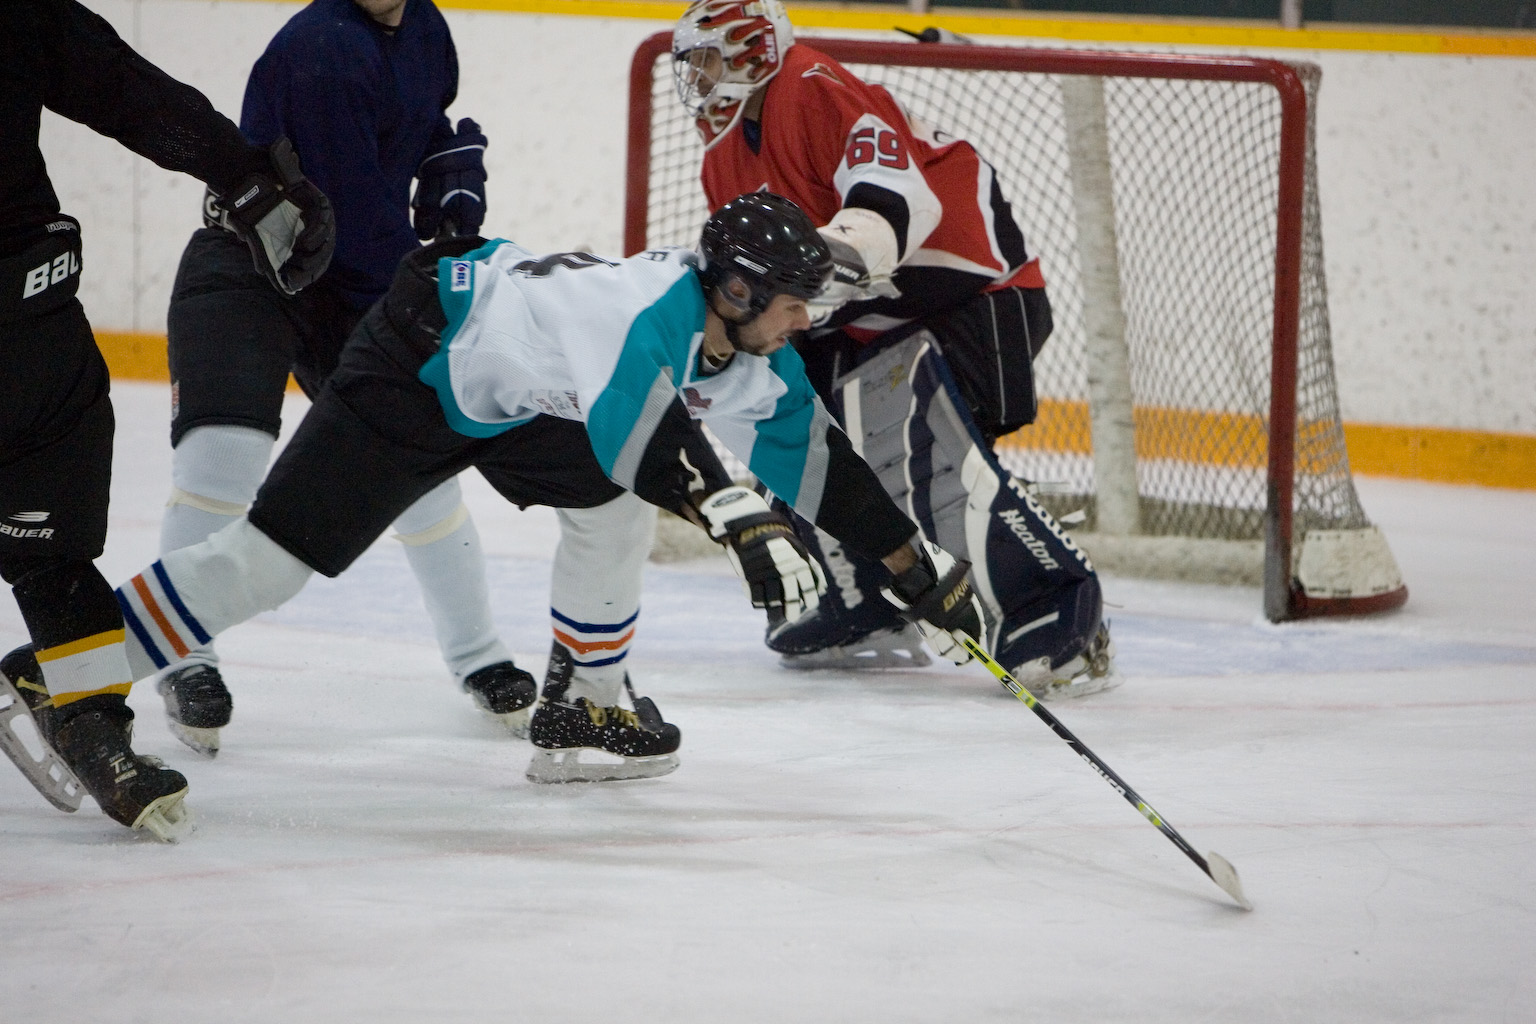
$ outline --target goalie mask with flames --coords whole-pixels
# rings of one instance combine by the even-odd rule
[[[793,44],[793,31],[781,0],[694,0],[674,28],[672,50],[678,98],[695,118],[707,149],[726,134],[740,119],[746,99],[770,80],[782,66],[784,55]]]

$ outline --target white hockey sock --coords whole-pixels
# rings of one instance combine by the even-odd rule
[[[483,551],[477,529],[462,501],[456,478],[423,495],[394,525],[418,584],[444,660],[455,680],[461,683],[467,675],[488,665],[513,660],[498,636],[491,619]]]
[[[133,680],[145,678],[211,641],[218,633],[263,611],[274,609],[299,592],[313,571],[242,517],[204,542],[169,553],[116,590],[127,628],[126,651]]]
[[[596,509],[557,509],[562,535],[553,560],[551,606],[555,640],[571,651],[575,669],[567,699],[583,697],[600,706],[618,705],[626,672],[626,660],[638,619],[642,571],[655,534],[656,509],[628,492]]]
[[[42,671],[54,706],[60,707],[83,698],[103,693],[118,693],[126,696],[131,685],[130,669],[124,644],[116,630],[87,637],[52,648],[37,648],[35,656]]]
[[[209,425],[188,430],[173,452],[172,489],[162,520],[160,548],[161,555],[202,542],[240,517],[253,499],[266,470],[276,439],[260,429],[228,425]],[[195,663],[216,666],[219,658],[211,645],[192,649],[188,657],[170,667],[179,668]]]

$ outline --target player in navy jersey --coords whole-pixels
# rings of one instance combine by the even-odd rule
[[[325,197],[304,179],[287,143],[273,136],[254,146],[196,90],[165,75],[126,44],[106,21],[72,0],[8,0],[0,6],[0,397],[0,574],[10,584],[33,643],[0,659],[0,746],[54,806],[74,811],[85,789],[116,822],[172,840],[185,830],[186,778],[130,747],[133,714],[124,701],[132,680],[123,645],[123,619],[110,588],[92,563],[104,549],[114,426],[107,370],[75,292],[83,270],[79,223],[62,213],[37,141],[44,107],[81,123],[165,167],[203,179],[218,197],[212,207],[230,225],[232,258],[266,287],[295,293],[324,272],[333,244],[333,226]],[[30,713],[42,742],[41,752],[22,743],[13,726]]]
[[[759,478],[801,515],[885,568],[891,599],[942,654],[960,663],[970,660],[956,633],[978,634],[982,616],[963,562],[921,539],[815,396],[788,338],[809,325],[807,302],[821,293],[832,265],[827,246],[801,211],[784,198],[754,193],[728,204],[705,224],[698,253],[660,249],[615,262],[579,252],[538,256],[506,241],[453,240],[407,257],[385,299],[366,314],[310,412],[266,479],[248,514],[200,544],[169,553],[118,590],[130,628],[129,658],[136,677],[151,674],[177,646],[210,636],[294,595],[312,573],[339,574],[417,497],[472,464],[509,501],[574,509],[603,507],[624,490],[694,521],[725,547],[754,604],[789,622],[814,609],[825,584],[789,525],[753,490],[732,483],[694,420],[704,421]],[[646,777],[673,770],[680,735],[642,697],[631,710],[576,693],[558,648],[530,733],[536,750],[527,775],[540,782]],[[623,537],[608,537],[604,549],[623,562]],[[595,749],[610,756],[593,762],[582,755]]]
[[[167,317],[172,388],[173,490],[162,522],[162,552],[194,544],[241,515],[257,491],[278,435],[283,394],[290,371],[311,398],[334,369],[345,340],[368,307],[385,293],[399,260],[429,238],[477,231],[485,212],[484,136],[471,119],[452,126],[445,112],[458,92],[458,60],[448,25],[430,0],[313,0],[276,34],[249,74],[240,127],[252,142],[291,138],[313,180],[334,199],[337,247],[327,274],[301,296],[283,296],[252,273],[217,215],[192,236],[183,256]],[[515,666],[492,626],[480,540],[453,478],[404,511],[395,528],[418,582],[448,669],[483,709],[522,732],[537,689],[531,675]],[[195,750],[214,756],[233,704],[211,645],[179,650],[158,683],[174,733]]]
[[[800,203],[827,238],[838,267],[834,282],[813,305],[815,325],[798,346],[815,389],[857,434],[854,441],[875,466],[890,466],[886,490],[905,503],[928,537],[971,559],[989,616],[988,647],[1041,697],[1094,693],[1116,683],[1096,573],[1052,518],[996,462],[991,449],[997,437],[1033,421],[1036,410],[1032,363],[1053,327],[1044,279],[990,165],[970,143],[911,116],[885,88],[863,82],[835,60],[796,39],[780,0],[695,0],[675,25],[673,47],[679,95],[694,117],[706,148],[700,176],[711,210],[746,190],[764,188]],[[888,603],[877,599],[883,570],[800,521],[804,540],[825,561],[835,585],[815,615],[769,628],[767,642],[791,667],[876,667],[924,660]],[[856,396],[879,375],[895,374],[905,398],[860,408]]]

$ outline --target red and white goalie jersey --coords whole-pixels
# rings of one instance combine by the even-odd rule
[[[831,58],[799,42],[784,55],[783,68],[766,84],[759,122],[742,119],[706,150],[701,177],[711,211],[743,192],[766,189],[796,201],[817,225],[826,225],[844,206],[869,208],[884,217],[896,232],[898,266],[894,279],[902,297],[854,302],[837,312],[827,326],[853,325],[860,334],[878,333],[918,317],[960,305],[979,292],[1009,285],[1044,287],[1037,260],[1028,256],[1023,237],[990,167],[969,143],[912,120],[884,87],[864,83]]]

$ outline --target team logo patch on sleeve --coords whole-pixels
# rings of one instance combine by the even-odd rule
[[[822,62],[818,62],[802,73],[801,77],[806,78],[817,76],[825,77],[840,85],[843,84],[841,80],[831,68],[826,64]]]

